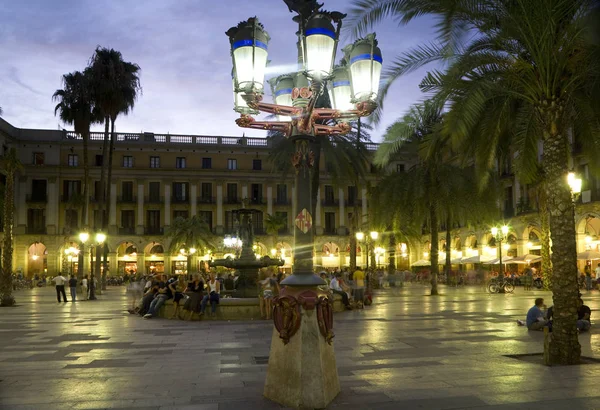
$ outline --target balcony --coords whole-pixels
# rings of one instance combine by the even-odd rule
[[[45,226],[27,226],[26,231],[27,234],[45,234],[47,233],[46,228]]]
[[[346,201],[346,206],[362,206],[362,199],[354,199],[350,198],[352,199],[348,199],[347,203]]]
[[[330,199],[323,199],[322,202],[322,206],[327,207],[339,206],[339,201],[332,198],[328,198]]]
[[[135,227],[120,227],[118,230],[119,235],[128,235],[135,234]]]
[[[124,195],[122,196],[118,196],[117,201],[119,203],[135,203],[137,202],[137,198],[135,196],[131,195]]]
[[[200,204],[212,204],[216,203],[216,198],[207,196],[197,197],[197,203]]]
[[[152,204],[162,204],[164,201],[164,197],[160,196],[146,196],[145,199],[145,203]]]
[[[40,193],[36,194],[27,195],[25,200],[29,203],[47,203],[47,195],[44,193]]]
[[[325,227],[323,234],[326,235],[337,235],[337,230],[335,228],[329,227]]]
[[[144,230],[144,234],[147,235],[162,235],[163,233],[163,228],[161,227],[145,227]]]
[[[261,197],[257,197],[255,198],[251,198],[250,200],[250,204],[255,205],[265,205],[266,203],[265,199]]]
[[[176,204],[188,204],[190,201],[189,197],[181,197],[173,196],[171,199],[171,203]]]
[[[288,198],[276,198],[274,202],[275,205],[278,206],[287,206],[291,204],[291,200]]]
[[[240,204],[241,202],[239,198],[237,197],[226,197],[224,203],[227,204]]]

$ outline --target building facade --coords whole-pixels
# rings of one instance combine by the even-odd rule
[[[255,250],[258,255],[271,254],[285,258],[287,269],[291,268],[295,193],[293,175],[284,176],[274,170],[268,160],[272,142],[265,138],[118,133],[113,157],[107,239],[110,274],[163,272],[169,274],[186,272],[187,258],[181,254],[168,254],[169,241],[163,234],[175,218],[199,215],[205,221],[221,244],[226,236],[235,234],[234,210],[241,208],[243,199],[249,206],[259,211],[253,221],[256,238]],[[101,167],[105,159],[102,154],[103,133],[91,132],[89,144],[90,198],[83,198],[83,154],[81,138],[73,132],[57,130],[18,129],[0,119],[0,140],[4,149],[15,146],[23,168],[17,177],[15,197],[15,246],[13,269],[29,276],[77,270],[77,260],[68,250],[79,249],[78,235],[84,228],[92,232],[98,229]],[[314,223],[316,232],[315,265],[327,267],[346,266],[349,261],[349,219],[356,208],[360,214],[361,226],[367,227],[368,207],[367,190],[349,185],[335,186],[323,159],[320,165],[321,179]],[[266,234],[264,221],[267,214],[284,216],[288,224],[274,237]],[[221,247],[212,255],[202,251],[193,257],[194,264],[211,257],[218,257],[236,250]],[[88,200],[87,220],[82,220],[82,208]],[[84,265],[89,266],[91,256],[85,249]],[[358,263],[366,263],[366,257],[359,252]],[[368,144],[369,150],[374,151],[377,144]]]

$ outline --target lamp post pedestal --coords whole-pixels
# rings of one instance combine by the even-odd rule
[[[304,287],[291,287],[287,286],[274,303],[274,326],[267,374],[264,391],[265,397],[287,407],[298,408],[324,408],[340,393],[340,387],[332,339],[333,309],[332,302],[327,293],[310,286]]]

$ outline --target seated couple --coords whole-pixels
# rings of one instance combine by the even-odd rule
[[[204,291],[205,285],[200,274],[195,274],[192,281],[188,283],[184,292],[187,297],[184,303],[183,309],[189,312],[188,320],[191,320],[194,313],[198,314],[200,316],[204,314],[208,303],[210,302],[211,306],[211,314],[213,317],[216,313],[216,308],[220,298],[221,285],[219,280],[215,278],[215,274],[210,272],[210,277],[206,287],[208,292],[206,295]]]
[[[518,323],[521,325],[526,324],[528,330],[543,330],[544,327],[548,327],[551,332],[552,330],[553,307],[549,307],[546,312],[545,309],[544,298],[535,298],[535,304],[527,313],[525,324],[519,320]],[[586,305],[584,305],[583,301],[580,297],[578,300],[578,317],[576,325],[579,331],[586,331],[590,329],[591,325],[591,309]]]

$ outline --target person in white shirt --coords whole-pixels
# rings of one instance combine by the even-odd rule
[[[332,291],[334,294],[338,294],[342,297],[342,301],[346,308],[350,309],[351,307],[349,301],[348,294],[345,292],[343,290],[340,283],[341,277],[341,273],[337,272],[335,276],[331,281],[329,286]]]
[[[55,284],[55,286],[57,294],[57,298],[59,303],[61,302],[61,293],[65,304],[67,301],[65,290],[65,286],[66,278],[59,273],[57,276],[52,279],[52,280]]]
[[[88,300],[88,276],[86,275],[82,280],[81,284],[83,300]]]
[[[595,269],[595,275],[596,283],[599,284],[600,284],[600,263],[598,263],[596,268]]]

